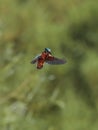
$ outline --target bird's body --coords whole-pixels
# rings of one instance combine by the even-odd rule
[[[44,51],[39,55],[34,58],[31,62],[33,64],[37,63],[37,69],[41,69],[43,66],[45,62],[49,64],[54,65],[62,64],[66,63],[66,61],[62,59],[57,58],[53,56],[52,57],[51,50],[49,48],[45,48],[45,51]]]

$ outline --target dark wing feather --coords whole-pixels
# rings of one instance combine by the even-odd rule
[[[51,60],[46,60],[45,62],[52,65],[56,65],[65,64],[66,62],[66,60],[60,59],[55,57]]]
[[[29,63],[34,64],[35,64],[40,56],[41,55],[38,55]]]

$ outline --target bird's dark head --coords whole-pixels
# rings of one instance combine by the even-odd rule
[[[47,52],[51,54],[51,49],[47,48],[46,47],[44,51]]]

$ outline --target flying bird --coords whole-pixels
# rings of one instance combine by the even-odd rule
[[[35,57],[31,62],[31,64],[33,64],[37,63],[37,69],[39,69],[43,68],[44,63],[47,63],[51,65],[59,65],[67,63],[65,62],[67,61],[59,58],[54,57],[51,52],[51,49],[47,48],[45,48],[45,50],[40,54]]]

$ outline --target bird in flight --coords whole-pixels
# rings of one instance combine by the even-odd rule
[[[40,54],[35,57],[31,62],[31,64],[33,64],[37,63],[37,69],[42,69],[45,62],[46,63],[47,63],[51,65],[59,65],[67,63],[65,62],[67,61],[59,58],[54,57],[51,52],[51,49],[47,48],[45,48],[45,50]]]

